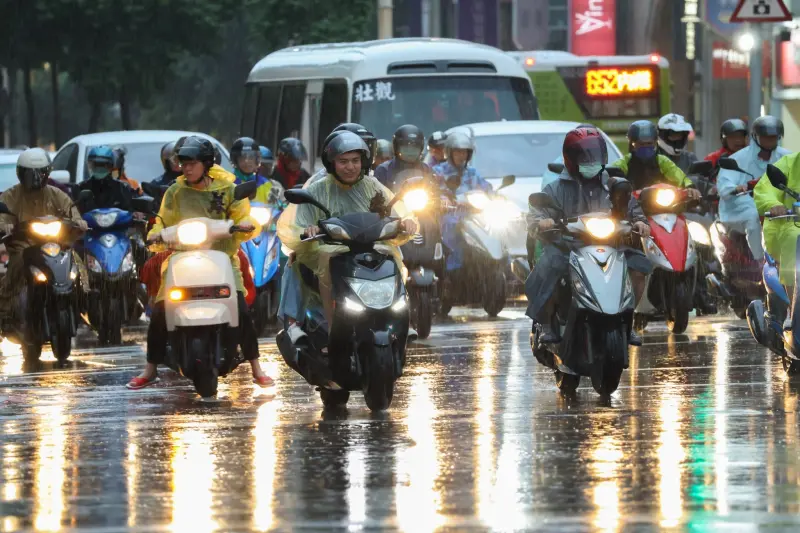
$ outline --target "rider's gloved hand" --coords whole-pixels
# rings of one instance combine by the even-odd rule
[[[87,222],[84,220],[80,220],[75,223],[75,224],[77,228],[84,232],[88,230],[89,228]]]
[[[410,219],[402,220],[402,226],[405,233],[413,235],[419,230],[418,226],[415,221]]]
[[[688,198],[691,200],[700,200],[701,198],[701,194],[699,190],[691,188],[687,189],[688,194]]]

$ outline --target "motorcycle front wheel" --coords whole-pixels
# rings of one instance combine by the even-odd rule
[[[487,286],[484,295],[483,308],[490,317],[495,317],[501,312],[505,305],[506,295],[506,278],[504,272],[498,271],[493,274],[487,281]]]
[[[432,327],[433,306],[429,292],[424,290],[420,290],[411,295],[414,302],[412,308],[415,312],[414,320],[419,339],[427,339],[430,335]]]
[[[670,331],[675,334],[679,334],[684,333],[688,326],[691,305],[687,287],[685,283],[681,282],[674,285],[672,294],[669,298],[669,303],[667,307],[667,325]]]
[[[367,406],[372,411],[380,411],[388,409],[392,402],[395,378],[394,367],[394,354],[391,346],[373,346],[364,357],[364,375],[362,379],[362,389]]]
[[[627,339],[620,329],[609,331],[597,331],[594,336],[596,340],[594,347],[595,356],[592,363],[591,376],[592,384],[597,393],[603,396],[608,396],[617,390],[624,369],[625,353],[627,349]]]
[[[60,363],[66,362],[71,353],[72,331],[71,317],[69,309],[62,309],[58,311],[56,327],[56,332],[51,339],[51,347],[54,355]]]
[[[210,398],[216,396],[218,388],[219,371],[213,363],[214,357],[208,352],[211,348],[211,343],[206,342],[207,339],[200,337],[194,337],[187,344],[187,349],[189,350],[188,359],[194,362],[193,377],[193,382],[197,393],[203,398]]]

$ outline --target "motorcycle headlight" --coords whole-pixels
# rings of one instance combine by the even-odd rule
[[[413,189],[404,194],[403,198],[403,202],[409,210],[415,212],[423,210],[429,202],[429,197],[428,192],[424,189]]]
[[[490,201],[489,197],[484,192],[480,191],[473,192],[467,193],[466,198],[469,204],[478,210],[482,210],[487,207]]]
[[[324,227],[329,236],[335,240],[351,240],[351,238],[347,232],[344,228],[338,225],[334,224],[325,224]]]
[[[47,256],[54,257],[60,253],[61,248],[58,244],[54,243],[47,243],[40,248]]]
[[[380,234],[379,239],[382,239],[395,236],[399,231],[400,221],[394,221],[384,225],[382,229]]]
[[[251,207],[250,214],[258,223],[261,227],[269,225],[272,219],[271,210],[265,207],[255,206],[257,207]]]
[[[123,259],[120,269],[122,273],[128,272],[132,270],[134,264],[132,251],[128,251],[128,252]]]
[[[670,206],[674,203],[676,196],[675,190],[670,189],[659,189],[656,194],[655,201],[659,206],[666,207]]]
[[[709,233],[703,225],[695,221],[688,221],[688,229],[692,239],[698,244],[707,246],[711,244],[711,241]]]
[[[43,283],[47,282],[47,276],[39,269],[35,267],[31,266],[30,269],[32,275],[35,281],[39,283]]]
[[[61,231],[62,225],[61,221],[55,221],[51,222],[34,222],[29,226],[32,232],[37,235],[47,237],[58,237]]]
[[[588,233],[596,238],[603,239],[610,237],[614,233],[616,226],[615,222],[611,219],[607,218],[590,218],[583,220],[585,226]]]
[[[374,281],[351,278],[345,278],[345,280],[361,301],[366,306],[375,309],[383,309],[389,307],[394,301],[395,289],[396,281],[394,276],[380,280]]]
[[[482,212],[482,216],[486,225],[490,228],[496,228],[505,227],[513,221],[519,218],[522,214],[522,210],[513,202],[505,198],[496,198],[489,201]]]
[[[110,213],[100,213],[92,215],[92,217],[97,225],[100,227],[106,228],[112,226],[116,221],[118,217],[118,212],[112,212]]]
[[[93,272],[100,273],[102,272],[102,267],[95,257],[91,255],[86,255],[87,263],[87,268]]]
[[[178,241],[180,244],[192,246],[204,243],[208,237],[208,233],[206,225],[199,221],[194,221],[182,224],[178,227],[177,232]]]

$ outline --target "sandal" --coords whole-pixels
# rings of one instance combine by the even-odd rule
[[[275,381],[270,377],[266,375],[253,379],[253,383],[263,388],[270,388],[275,386]]]
[[[139,377],[137,376],[130,380],[130,382],[125,387],[131,390],[138,390],[142,389],[159,382],[158,376],[154,376],[154,377],[150,379]]]

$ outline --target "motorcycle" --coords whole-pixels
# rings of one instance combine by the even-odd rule
[[[529,199],[530,205],[550,212],[557,224],[555,229],[546,231],[559,237],[553,244],[569,253],[569,277],[557,284],[555,296],[556,304],[551,320],[553,331],[560,331],[562,341],[556,345],[540,343],[542,330],[531,335],[531,346],[535,357],[543,365],[554,370],[556,384],[563,394],[573,394],[580,383],[581,376],[589,376],[597,393],[610,396],[618,387],[622,373],[629,363],[628,346],[635,300],[624,251],[618,248],[625,238],[631,234],[632,227],[625,219],[631,194],[631,186],[626,180],[620,180],[611,186],[612,212],[595,212],[566,220],[551,197],[544,193],[533,193]]]
[[[509,214],[507,203],[507,199],[498,194],[479,191],[471,191],[460,197],[449,191],[449,201],[454,204],[449,210],[457,213],[462,212],[466,214],[457,224],[463,248],[463,259],[459,264],[447,265],[442,296],[441,310],[443,317],[448,314],[454,305],[480,303],[490,317],[496,317],[504,308],[506,300],[506,272],[510,263],[508,250],[504,242],[493,230],[493,224],[506,220]],[[500,189],[513,185],[516,176],[504,176]]]
[[[294,204],[310,204],[319,208],[327,217],[319,222],[320,234],[310,239],[346,247],[348,251],[332,257],[329,264],[334,312],[330,325],[312,313],[302,326],[309,337],[295,347],[284,330],[278,333],[276,340],[284,361],[310,384],[318,387],[323,404],[329,409],[346,405],[351,391],[362,390],[367,406],[373,411],[386,410],[392,402],[395,381],[401,377],[405,363],[409,326],[408,298],[402,274],[391,255],[378,249],[379,242],[396,237],[402,231],[400,218],[373,212],[348,214],[333,218],[327,208],[302,189],[288,189],[284,194],[287,201]],[[304,282],[313,287],[319,283],[311,271],[301,265],[300,271]],[[393,205],[401,198],[398,194],[386,207],[390,212]]]
[[[766,310],[761,299],[752,300],[747,309],[746,316],[751,334],[756,341],[781,357],[783,368],[790,375],[800,375],[800,340],[793,335],[794,330],[800,331],[800,303],[795,296],[791,314],[791,329],[786,329],[784,324],[791,302],[785,288],[780,282],[778,266],[776,262],[769,254],[765,254],[765,263],[762,269],[763,283],[766,290]],[[796,225],[800,219],[800,193],[787,187],[788,179],[780,169],[770,164],[767,168],[766,174],[772,185],[794,199],[791,211],[786,215],[772,217],[767,212],[764,217],[774,219],[792,219]],[[796,261],[800,261],[800,238],[798,238],[796,257]],[[800,274],[795,271],[795,288],[800,282]]]
[[[280,275],[281,245],[274,228],[274,223],[282,213],[282,207],[277,202],[266,204],[252,201],[250,214],[258,221],[262,229],[261,233],[255,238],[242,244],[241,248],[249,260],[251,272],[256,289],[256,297],[251,309],[256,330],[260,334],[268,324],[276,322],[280,292]]]
[[[691,204],[686,190],[665,184],[658,184],[635,192],[651,227],[651,236],[643,240],[643,248],[648,259],[653,263],[654,271],[648,275],[644,294],[636,310],[634,317],[634,327],[642,331],[650,317],[665,315],[668,327],[672,333],[683,333],[688,326],[689,314],[693,307],[697,265],[697,252],[686,220],[683,214]]]
[[[3,336],[22,346],[23,357],[27,361],[36,361],[40,358],[43,345],[49,343],[56,359],[62,364],[67,361],[71,353],[71,343],[77,332],[78,320],[78,286],[79,269],[72,256],[72,247],[83,232],[70,220],[47,216],[20,223],[15,226],[13,233],[3,237],[2,243],[7,246],[14,241],[26,241],[32,244],[22,251],[22,259],[26,280],[25,289],[18,292],[15,306],[18,311],[15,315],[22,318],[17,324],[4,324]],[[0,213],[15,216],[4,203],[0,203]]]
[[[147,244],[164,243],[175,251],[168,258],[163,290],[167,330],[166,364],[175,371],[192,380],[196,391],[203,399],[217,395],[219,378],[230,374],[244,360],[238,349],[239,309],[235,275],[228,253],[211,249],[212,244],[218,240],[229,239],[235,233],[248,233],[230,220],[220,220],[200,217],[185,220],[162,230],[157,238],[149,240]],[[234,194],[236,201],[246,198],[255,192],[257,184],[253,182],[237,186]],[[137,211],[152,213],[152,200],[148,198],[136,198]]]

